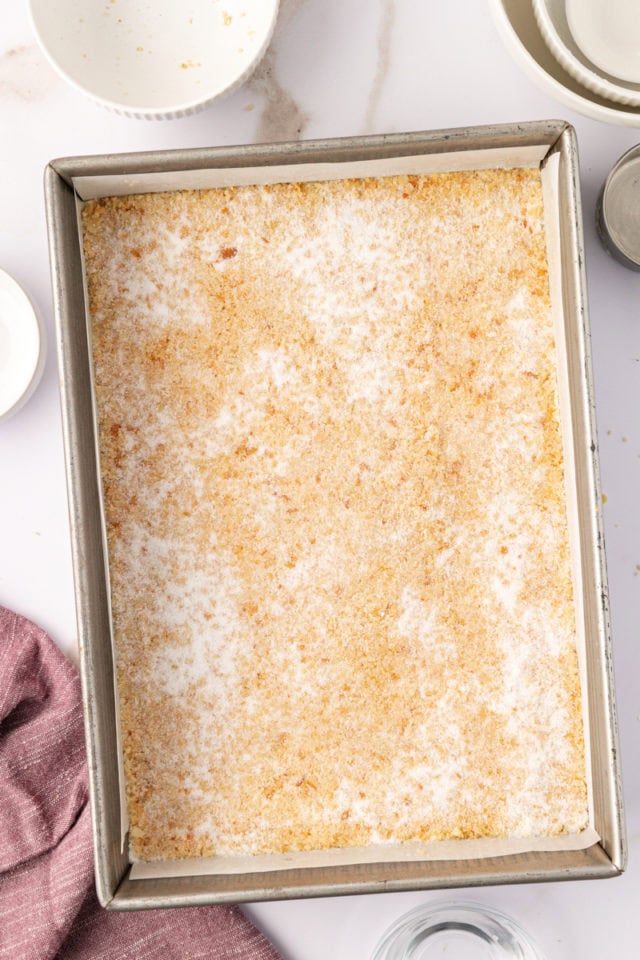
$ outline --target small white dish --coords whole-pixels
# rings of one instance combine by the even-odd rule
[[[585,115],[604,122],[631,127],[640,127],[640,108],[617,104],[588,90],[567,72],[551,53],[536,22],[531,0],[489,0],[489,5],[498,33],[517,64],[541,89],[573,109]]]
[[[640,106],[640,85],[627,83],[602,73],[585,55],[575,41],[567,19],[570,7],[562,0],[532,0],[535,17],[541,32],[551,52],[565,70],[587,89],[609,100],[627,105]],[[640,19],[640,5],[637,12]]]
[[[24,291],[10,275],[0,269],[0,420],[5,419],[17,412],[27,401],[38,385],[44,366],[45,351],[41,327],[35,308]]]
[[[566,0],[566,15],[571,32],[578,46],[597,67],[614,77],[634,83],[640,83],[640,5],[638,0]]]
[[[225,93],[229,93],[248,78],[266,51],[277,19],[278,0],[190,0],[189,4],[168,0],[83,0],[30,0],[31,19],[40,45],[55,69],[73,86],[103,106],[128,116],[152,119],[171,119],[197,112]]]

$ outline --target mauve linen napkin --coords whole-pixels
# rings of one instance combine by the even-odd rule
[[[76,670],[44,632],[29,621],[0,606],[0,958],[14,960],[191,960],[207,957],[216,960],[279,960],[275,950],[236,907],[223,906],[124,913],[107,912],[100,907],[94,891],[91,828],[79,677]]]

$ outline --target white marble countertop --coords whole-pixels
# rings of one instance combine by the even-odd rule
[[[589,288],[603,488],[608,498],[604,508],[630,852],[629,871],[620,879],[462,891],[463,896],[509,912],[534,934],[548,960],[595,960],[603,955],[621,960],[638,956],[640,884],[640,769],[636,745],[640,730],[638,622],[640,615],[640,277],[618,265],[600,248],[594,225],[594,205],[605,174],[621,153],[640,140],[640,133],[582,118],[540,92],[517,68],[498,40],[485,2],[421,3],[409,0],[284,0],[273,44],[254,77],[234,95],[192,118],[156,123],[117,117],[85,100],[56,77],[35,46],[24,3],[4,5],[0,31],[0,265],[22,283],[40,308],[48,335],[49,356],[41,386],[23,411],[0,426],[0,602],[42,624],[70,656],[75,656],[76,634],[64,474],[42,184],[45,163],[56,156],[402,131],[559,117],[576,125],[580,145]],[[384,929],[398,916],[416,904],[451,898],[446,891],[435,893],[392,894],[255,905],[245,908],[268,933],[287,960],[367,960]]]

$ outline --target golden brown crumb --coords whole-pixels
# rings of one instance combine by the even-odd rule
[[[83,212],[126,776],[132,851],[138,859],[305,849],[459,837],[551,835],[581,830],[587,820],[584,751],[540,182],[537,170],[493,171],[127,196],[89,202]]]

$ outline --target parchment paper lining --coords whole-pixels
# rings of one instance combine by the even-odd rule
[[[356,161],[309,163],[265,166],[158,172],[133,175],[106,175],[74,178],[73,184],[79,198],[84,200],[141,193],[214,188],[215,187],[341,179],[353,177],[382,176],[518,167],[538,167],[548,151],[548,145],[499,149],[495,148]]]
[[[568,368],[567,334],[563,306],[562,283],[562,260],[560,230],[560,215],[558,207],[560,155],[556,153],[549,157],[542,170],[542,182],[545,217],[545,228],[553,326],[556,349],[556,366],[564,466],[564,477],[568,524],[576,622],[577,650],[580,679],[585,749],[585,762],[588,773],[587,779],[589,823],[594,824],[594,812],[591,752],[590,724],[588,710],[585,619],[582,599],[584,595],[582,571],[573,425],[571,417],[571,401]]]
[[[121,832],[120,843],[122,852],[125,846],[125,841],[129,827],[126,794],[123,753],[121,738],[120,705],[116,673],[114,668],[113,682],[114,686],[115,717]],[[108,570],[108,550],[106,530],[106,520],[99,450],[98,416],[93,362],[89,362],[92,406],[91,411],[95,444],[96,469],[98,480],[98,494],[102,540],[102,547],[105,559],[105,565]],[[84,247],[81,242],[80,248],[87,334],[87,341],[90,359],[93,355],[92,342],[92,329],[88,309],[89,299],[85,264]],[[116,664],[111,595],[111,590],[107,589],[108,614],[113,663]],[[76,202],[76,213],[79,237],[82,237],[81,203]]]
[[[578,510],[562,284],[559,196],[559,155],[552,156],[543,164],[548,145],[501,149],[475,150],[347,162],[209,169],[128,175],[110,175],[73,178],[80,212],[83,201],[108,196],[241,185],[308,181],[499,168],[541,167],[553,326],[556,343],[559,403],[565,465],[565,480],[576,614],[576,631],[583,707],[589,824],[580,834],[548,838],[455,840],[426,843],[382,844],[370,847],[252,856],[194,858],[183,860],[132,863],[130,879],[249,873],[347,864],[431,860],[458,860],[521,854],[532,851],[580,850],[593,845],[600,839],[594,825],[586,672],[586,656]],[[128,827],[120,729],[118,720],[118,759],[121,805],[121,841],[124,848]],[[104,507],[100,490],[103,525]]]

